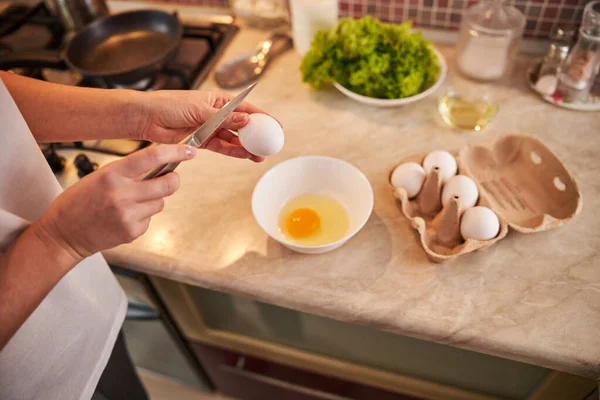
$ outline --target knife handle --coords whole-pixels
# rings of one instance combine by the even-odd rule
[[[174,162],[176,163],[171,163],[163,165],[156,167],[148,172],[147,174],[143,176],[142,180],[148,180],[153,178],[162,176],[170,172],[174,171],[176,167],[181,163],[178,162]]]
[[[176,167],[181,163],[179,162],[173,162],[175,163],[170,163],[159,166],[154,168],[148,172],[143,176],[142,180],[148,180],[153,178],[162,176],[170,172],[174,171]],[[192,134],[181,141],[180,144],[189,145],[189,146],[198,147],[199,145],[195,139],[195,136]]]

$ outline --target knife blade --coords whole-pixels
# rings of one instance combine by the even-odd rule
[[[257,81],[245,89],[210,118],[198,129],[179,143],[196,147],[201,147],[209,141],[229,116],[239,105],[254,88],[257,84]],[[149,171],[141,180],[146,180],[161,176],[174,170],[180,164],[177,162],[159,166]]]

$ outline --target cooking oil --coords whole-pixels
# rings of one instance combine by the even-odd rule
[[[498,107],[483,97],[471,99],[454,93],[449,93],[440,99],[438,108],[442,117],[447,124],[455,128],[463,130],[473,130],[477,132],[481,131],[492,119],[495,115]]]

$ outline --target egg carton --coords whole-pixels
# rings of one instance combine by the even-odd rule
[[[458,174],[470,176],[477,185],[479,192],[478,205],[492,209],[499,218],[500,228],[496,238],[484,241],[472,239],[463,240],[460,234],[460,199],[454,198],[442,209],[441,200],[442,183],[438,171],[434,169],[426,176],[422,189],[414,199],[409,199],[405,189],[392,187],[390,171],[388,181],[394,195],[401,203],[401,210],[419,233],[421,246],[433,262],[446,262],[464,254],[489,247],[505,237],[509,227],[524,234],[556,229],[576,216],[582,210],[582,197],[575,180],[558,158],[539,140],[529,136],[516,134],[503,136],[487,143],[470,145],[453,154],[458,162]],[[423,153],[408,157],[397,165],[412,161],[421,164],[427,153]]]

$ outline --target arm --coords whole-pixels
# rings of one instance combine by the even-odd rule
[[[0,351],[19,328],[63,276],[85,258],[100,251],[134,240],[146,231],[152,216],[162,211],[164,204],[163,198],[174,193],[179,187],[178,175],[172,173],[147,181],[140,181],[139,176],[148,170],[168,162],[181,162],[194,157],[196,149],[181,145],[165,145],[145,149],[103,167],[82,179],[62,193],[50,206],[41,218],[31,224],[4,253],[0,253]]]
[[[14,334],[50,291],[68,271],[74,267],[78,261],[61,246],[59,242],[47,235],[38,223],[34,223],[27,228],[11,246],[6,253],[0,254],[0,322],[0,351]]]
[[[177,175],[173,173],[141,183],[138,176],[161,164],[187,160],[194,156],[196,150],[179,145],[150,147],[108,165],[87,176],[61,194],[41,218],[26,229],[5,253],[0,253],[0,351],[23,323],[58,282],[82,259],[99,251],[132,241],[145,232],[153,215],[161,211],[164,205],[163,198],[175,192],[179,185]],[[172,144],[195,130],[232,98],[224,93],[191,91],[167,91],[148,93],[130,91],[75,88],[48,83],[0,71],[0,77],[10,92],[38,142],[118,138],[134,138]],[[248,104],[242,104],[223,125],[221,129],[206,147],[211,150],[233,157],[246,158],[259,162],[262,158],[250,154],[241,146],[237,137],[229,131],[238,129],[247,124],[248,114],[262,111]]]
[[[192,133],[228,102],[233,98],[222,92],[213,92],[190,90],[176,90],[149,92],[115,89],[110,90],[73,87],[55,84],[0,71],[0,77],[8,89],[25,119],[37,142],[66,142],[99,139],[114,139],[125,138],[147,140],[160,143],[177,143],[186,136]],[[248,114],[264,112],[250,104],[242,102],[223,124],[217,136],[208,143],[207,149],[237,158],[247,158],[259,163],[263,158],[250,154],[243,148],[235,135],[231,134],[229,130],[236,131],[248,123]]]
[[[136,134],[142,114],[134,112],[135,105],[141,102],[143,94],[138,92],[126,90],[108,90],[74,87],[61,85],[24,77],[11,73],[0,71],[0,76],[28,124],[37,142],[65,142],[82,140],[127,138]]]

